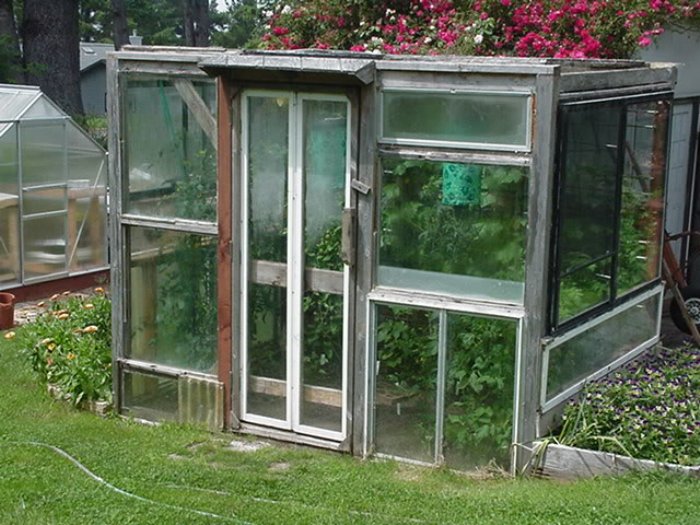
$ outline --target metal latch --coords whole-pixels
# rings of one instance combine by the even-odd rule
[[[364,195],[368,195],[371,190],[370,186],[367,185],[357,179],[353,179],[350,184],[353,189],[363,194]]]

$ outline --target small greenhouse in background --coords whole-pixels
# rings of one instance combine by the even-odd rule
[[[277,52],[134,48],[111,55],[108,68],[114,201],[112,228],[116,399],[120,412],[144,419],[192,422],[364,455],[379,455],[462,469],[496,463],[509,469],[528,460],[527,444],[545,434],[561,408],[583,385],[640,354],[658,341],[663,290],[660,274],[668,120],[676,70],[672,66],[642,62],[458,57],[403,57],[316,51]]]
[[[107,267],[107,155],[103,149],[35,86],[0,85],[0,289],[15,289],[35,283],[103,270]]]

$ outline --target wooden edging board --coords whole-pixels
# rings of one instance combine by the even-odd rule
[[[662,470],[681,473],[700,478],[700,466],[682,466],[677,464],[663,463],[610,453],[577,448],[558,444],[551,444],[541,441],[535,443],[531,449],[532,457],[529,467],[530,474],[548,478],[563,480],[572,480],[589,478],[598,476],[617,475],[632,471],[639,471]]]

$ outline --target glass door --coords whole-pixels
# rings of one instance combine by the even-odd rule
[[[241,416],[243,421],[270,426],[327,439],[342,440],[346,433],[347,345],[347,294],[350,268],[341,260],[342,213],[349,200],[349,101],[343,96],[266,91],[250,91],[243,96],[243,222],[241,226],[243,252],[242,289]]]

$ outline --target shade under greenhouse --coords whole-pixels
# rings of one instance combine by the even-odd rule
[[[459,57],[401,57],[318,51],[274,52],[132,48],[109,57],[113,203],[112,214],[115,392],[120,412],[138,418],[196,423],[367,456],[375,455],[464,469],[496,463],[508,469],[527,461],[527,446],[546,433],[562,406],[588,381],[606,374],[658,343],[662,292],[660,261],[669,111],[676,74],[673,66],[641,62]]]
[[[12,289],[39,282],[61,278],[107,268],[106,188],[108,168],[106,152],[35,86],[0,85],[0,289]]]

